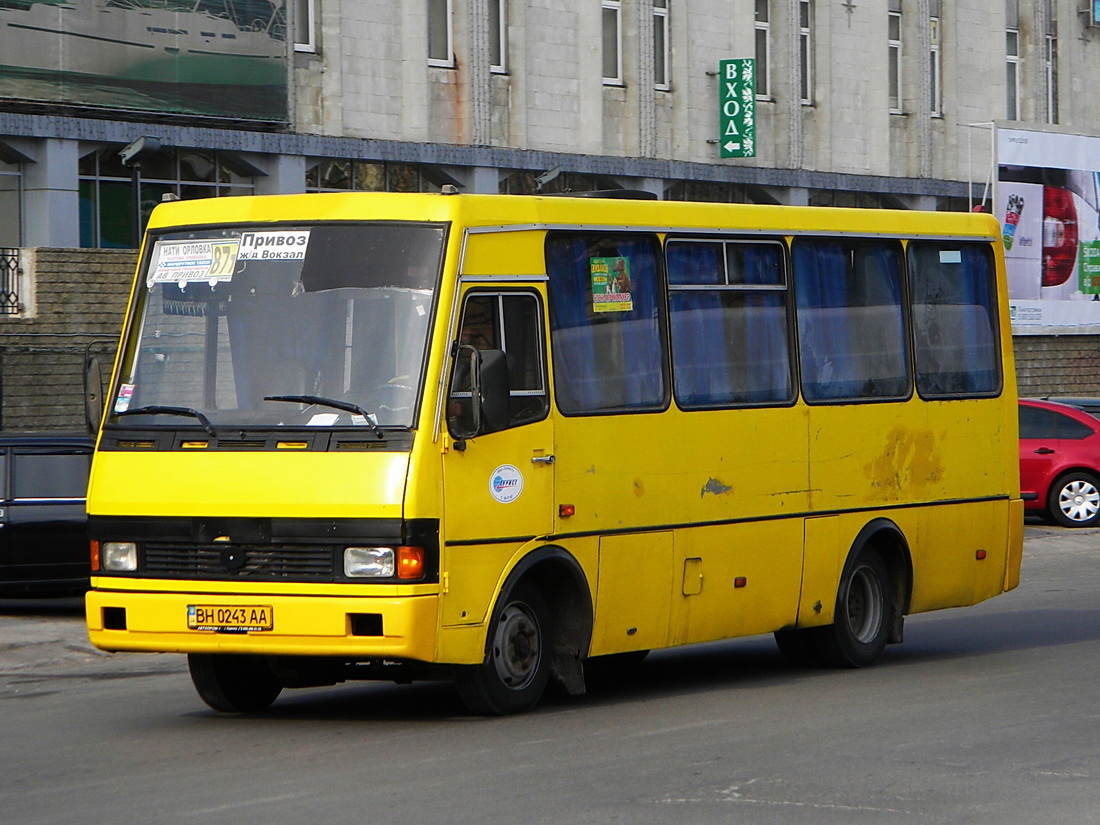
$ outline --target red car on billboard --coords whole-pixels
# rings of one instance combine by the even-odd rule
[[[1065,527],[1090,527],[1100,524],[1100,420],[1079,407],[1052,401],[1021,399],[1019,403],[1021,491],[1026,511],[1039,514]]]

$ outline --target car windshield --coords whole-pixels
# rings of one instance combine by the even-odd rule
[[[124,343],[122,368],[112,403],[113,424],[275,427],[282,426],[412,426],[420,391],[433,300],[446,236],[443,225],[387,222],[206,228],[154,235],[143,269],[134,322]]]

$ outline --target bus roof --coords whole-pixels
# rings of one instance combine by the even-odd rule
[[[149,222],[149,229],[231,223],[250,224],[305,221],[398,220],[448,222],[467,227],[522,227],[547,228],[556,226],[646,229],[764,231],[778,234],[850,232],[866,235],[951,236],[995,239],[1000,229],[994,216],[982,213],[783,206],[556,196],[349,192],[228,197],[168,202],[157,205]]]

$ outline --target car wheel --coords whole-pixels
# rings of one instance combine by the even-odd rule
[[[1069,474],[1057,480],[1051,488],[1048,498],[1048,510],[1055,522],[1066,527],[1091,527],[1100,522],[1100,484],[1092,474],[1078,472]]]
[[[893,614],[893,592],[889,575],[879,553],[865,548],[846,567],[838,593],[833,625],[812,629],[817,649],[824,663],[830,666],[856,668],[870,665],[881,655],[888,641],[891,618]]]
[[[223,712],[253,712],[265,709],[273,703],[284,687],[282,679],[276,675],[263,656],[236,654],[188,654],[188,662],[191,678],[200,698],[213,709]]]
[[[482,715],[506,715],[529,710],[539,701],[547,685],[549,674],[548,626],[547,612],[540,594],[535,588],[521,584],[503,599],[495,611],[489,630],[489,645],[485,661],[479,665],[458,667],[455,682],[461,699],[471,712]]]

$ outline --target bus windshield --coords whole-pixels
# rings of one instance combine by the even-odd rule
[[[357,426],[412,427],[422,380],[433,299],[439,277],[446,232],[444,225],[387,222],[208,227],[151,235],[121,369],[111,408],[112,424],[174,425],[165,415],[189,417],[188,426],[296,427]]]

